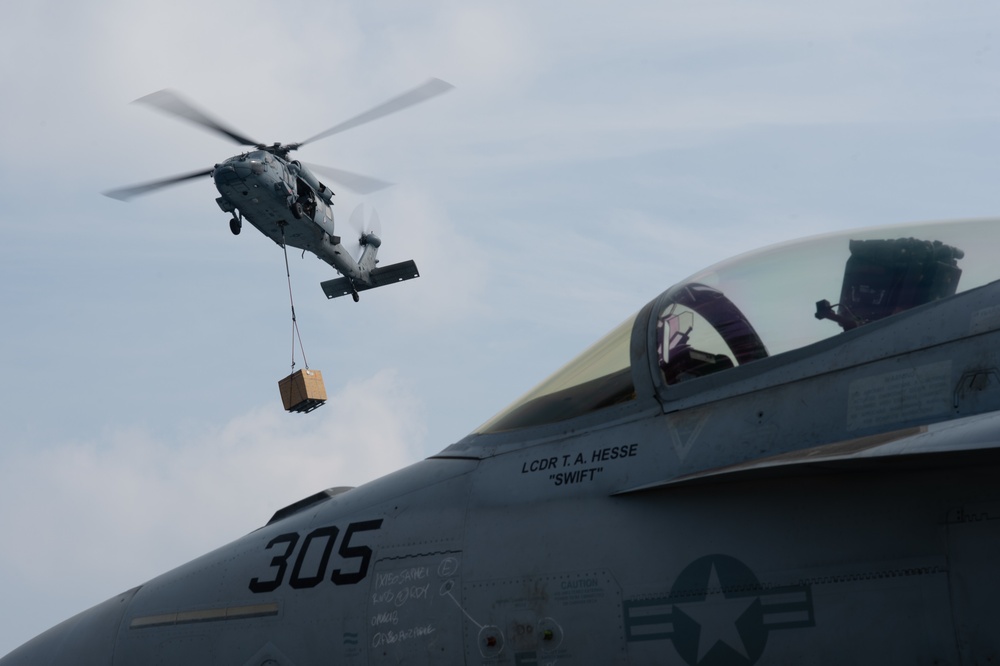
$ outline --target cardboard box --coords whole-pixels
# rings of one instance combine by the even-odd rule
[[[321,372],[313,369],[303,369],[295,372],[278,382],[284,409],[290,412],[296,412],[307,413],[319,407],[327,400],[327,396]]]

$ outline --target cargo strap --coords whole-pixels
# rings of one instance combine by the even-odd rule
[[[296,340],[298,340],[298,345],[303,357],[303,362],[305,369],[309,368],[301,338],[297,322],[294,304],[287,251],[284,234],[284,228],[286,223],[279,222],[282,240],[281,244],[284,254],[291,310],[292,328],[291,361],[291,369],[293,373],[296,365],[295,358],[295,350]]]

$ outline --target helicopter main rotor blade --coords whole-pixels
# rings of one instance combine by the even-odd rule
[[[241,145],[257,146],[259,143],[243,135],[198,109],[191,103],[172,90],[165,89],[150,94],[135,100],[134,103],[140,103],[149,105],[225,136]]]
[[[324,176],[331,181],[343,186],[352,191],[359,194],[366,194],[392,186],[392,183],[352,172],[312,163],[302,162],[309,170]]]
[[[169,178],[135,185],[104,192],[104,195],[117,200],[124,201],[163,188],[201,177],[207,176],[213,173],[214,168],[210,168],[205,170],[181,175]]]
[[[417,88],[397,96],[369,110],[318,134],[294,145],[298,147],[346,130],[364,124],[427,100],[451,90],[454,86],[440,79],[432,78]]]

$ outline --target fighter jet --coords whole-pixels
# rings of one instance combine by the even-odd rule
[[[1000,655],[1000,411],[1000,219],[851,231],[767,248],[708,268],[669,288],[587,350],[471,434],[423,461],[360,487],[326,489],[278,511],[259,530],[66,620],[0,660],[1,666],[199,664],[262,666],[421,664],[541,665],[546,664],[982,664]]]

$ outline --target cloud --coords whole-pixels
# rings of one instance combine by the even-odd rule
[[[0,515],[0,534],[6,535],[7,545],[0,552],[0,565],[7,578],[30,590],[69,590],[82,609],[121,589],[129,588],[263,525],[277,509],[330,486],[361,484],[417,460],[425,433],[419,400],[392,370],[384,370],[364,381],[353,383],[331,395],[327,404],[308,415],[287,414],[269,404],[243,414],[220,426],[189,427],[162,437],[138,427],[110,429],[104,436],[90,440],[17,447],[0,468],[0,502],[7,508]],[[25,617],[14,619],[4,631],[23,640],[61,619],[36,606]]]

